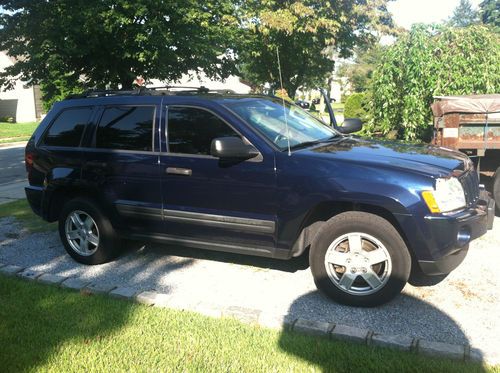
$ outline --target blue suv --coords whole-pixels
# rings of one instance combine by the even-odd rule
[[[356,121],[348,121],[344,127],[328,126],[297,106],[269,96],[228,94],[203,90],[142,89],[137,91],[94,91],[56,103],[38,128],[26,146],[26,164],[29,180],[26,195],[33,211],[49,222],[58,221],[60,237],[69,255],[82,264],[99,264],[115,259],[128,240],[152,240],[172,244],[282,259],[287,259],[308,253],[310,266],[317,287],[337,302],[360,306],[373,306],[389,301],[403,289],[412,271],[432,275],[447,274],[459,265],[466,255],[470,241],[492,228],[494,203],[480,186],[472,161],[463,154],[443,148],[367,140],[346,133],[360,128]]]

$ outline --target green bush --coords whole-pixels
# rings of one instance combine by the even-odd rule
[[[402,35],[384,54],[382,60],[374,72],[369,92],[371,99],[369,100],[370,110],[373,119],[365,128],[368,132],[386,135],[391,132],[396,132],[398,138],[408,141],[426,140],[430,137],[432,118],[431,105],[434,96],[496,93],[500,91],[500,36],[485,26],[456,27],[415,25],[409,32]]]
[[[9,123],[15,123],[15,119],[13,117],[9,116],[2,116],[4,117],[0,117],[0,122]]]
[[[367,102],[367,98],[365,93],[354,93],[347,97],[344,108],[344,118],[359,118],[363,121],[366,121],[368,117]]]

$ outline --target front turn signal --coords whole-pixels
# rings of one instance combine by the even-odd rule
[[[441,211],[438,205],[432,192],[433,191],[423,191],[422,194],[423,198],[427,205],[429,209],[432,213],[440,213]]]

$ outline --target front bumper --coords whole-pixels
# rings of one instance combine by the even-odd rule
[[[484,189],[482,189],[479,200],[475,208],[465,210],[459,213],[451,215],[426,216],[426,223],[433,236],[439,240],[446,249],[446,254],[433,260],[419,260],[418,263],[423,273],[430,275],[438,275],[450,273],[453,270],[463,261],[467,253],[470,241],[482,236],[493,227],[493,223],[495,210],[495,202]]]

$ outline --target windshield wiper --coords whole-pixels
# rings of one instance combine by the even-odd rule
[[[330,142],[334,140],[336,140],[342,136],[335,134],[328,138],[310,141],[303,142],[298,144],[296,144],[290,147],[290,149],[298,149],[306,147],[317,144]]]

